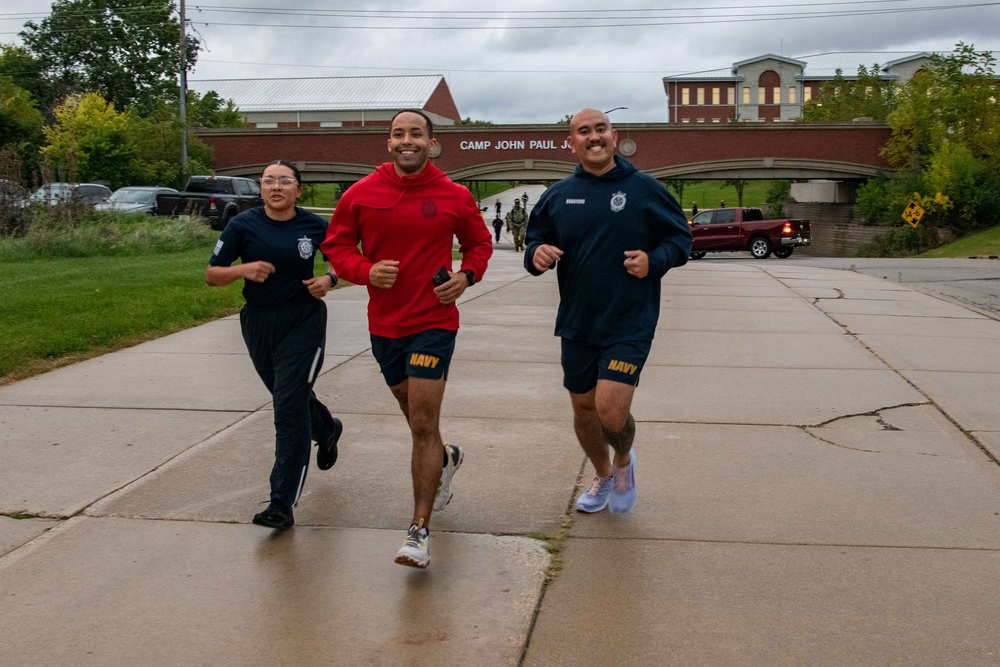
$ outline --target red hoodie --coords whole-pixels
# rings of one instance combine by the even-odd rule
[[[492,251],[492,238],[470,192],[465,188],[452,182],[442,171],[429,163],[417,174],[400,178],[390,161],[378,167],[375,173],[361,180],[346,191],[337,205],[321,249],[333,265],[337,274],[351,283],[369,285],[369,332],[382,337],[399,338],[432,328],[455,330],[459,329],[459,314],[455,303],[443,305],[434,292],[432,277],[441,265],[451,271],[453,238],[457,235],[462,255],[461,270],[471,269],[477,281],[482,278]],[[382,260],[399,261],[399,273],[393,286],[387,290],[368,284],[371,265]]]

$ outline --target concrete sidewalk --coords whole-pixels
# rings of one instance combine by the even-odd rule
[[[639,503],[630,515],[578,515],[571,503],[593,474],[576,443],[552,330],[558,296],[554,276],[528,277],[520,255],[499,247],[484,280],[467,293],[443,414],[444,437],[468,448],[451,506],[434,517],[429,570],[421,572],[393,564],[411,511],[408,431],[370,356],[363,287],[330,293],[329,349],[317,392],[346,423],[340,459],[332,471],[311,470],[292,530],[279,534],[248,523],[267,499],[273,440],[269,398],[249,363],[234,317],[0,388],[0,512],[1,665],[75,665],[979,665],[999,663],[1000,469],[988,454],[1000,455],[1000,322],[960,306],[877,278],[783,261],[693,262],[667,275],[658,335],[636,396]]]

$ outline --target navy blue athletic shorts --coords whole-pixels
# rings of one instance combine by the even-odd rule
[[[637,386],[641,372],[650,351],[652,340],[623,341],[606,346],[598,346],[562,338],[561,362],[564,374],[564,387],[572,393],[581,394],[587,393],[596,386],[598,378]]]
[[[371,335],[372,351],[388,386],[392,387],[402,383],[408,376],[429,379],[447,379],[447,374],[454,351],[457,332],[434,328],[400,338],[393,338]]]

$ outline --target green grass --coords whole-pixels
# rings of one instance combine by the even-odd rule
[[[934,258],[946,258],[988,256],[1000,256],[1000,225],[991,228],[964,236],[951,243],[919,255],[919,257]]]
[[[299,201],[300,205],[307,207],[320,207],[329,208],[335,206],[339,189],[342,185],[333,183],[308,183],[303,190],[303,196]],[[512,183],[508,181],[463,181],[462,184],[466,186],[478,201],[485,199],[503,191],[518,187],[519,183]]]
[[[727,206],[738,206],[738,200],[735,189],[731,186],[725,185],[723,181],[700,181],[702,182],[685,184],[683,191],[683,201],[680,202],[683,208],[687,210],[691,208],[692,201],[696,201],[700,210],[718,207],[721,201],[725,201]],[[764,180],[754,180],[747,183],[744,189],[743,198],[743,206],[758,207],[764,203],[765,195],[772,181]],[[676,193],[671,188],[671,192],[676,198]]]
[[[0,294],[0,319],[5,333],[0,339],[0,384],[190,327],[237,311],[243,301],[241,294],[242,281],[220,288],[209,288],[204,281],[204,272],[212,250],[209,246],[180,252],[127,257],[96,257],[37,259],[0,263],[0,276],[5,288]]]

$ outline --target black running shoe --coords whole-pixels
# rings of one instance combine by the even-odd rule
[[[253,517],[252,522],[254,524],[282,530],[292,527],[294,523],[293,513],[292,509],[274,501],[271,501],[267,508]]]
[[[317,443],[318,449],[316,457],[317,467],[322,470],[328,470],[335,464],[338,456],[338,451],[337,444],[342,433],[343,429],[343,423],[337,418],[333,418],[333,428],[330,437],[325,441]]]

